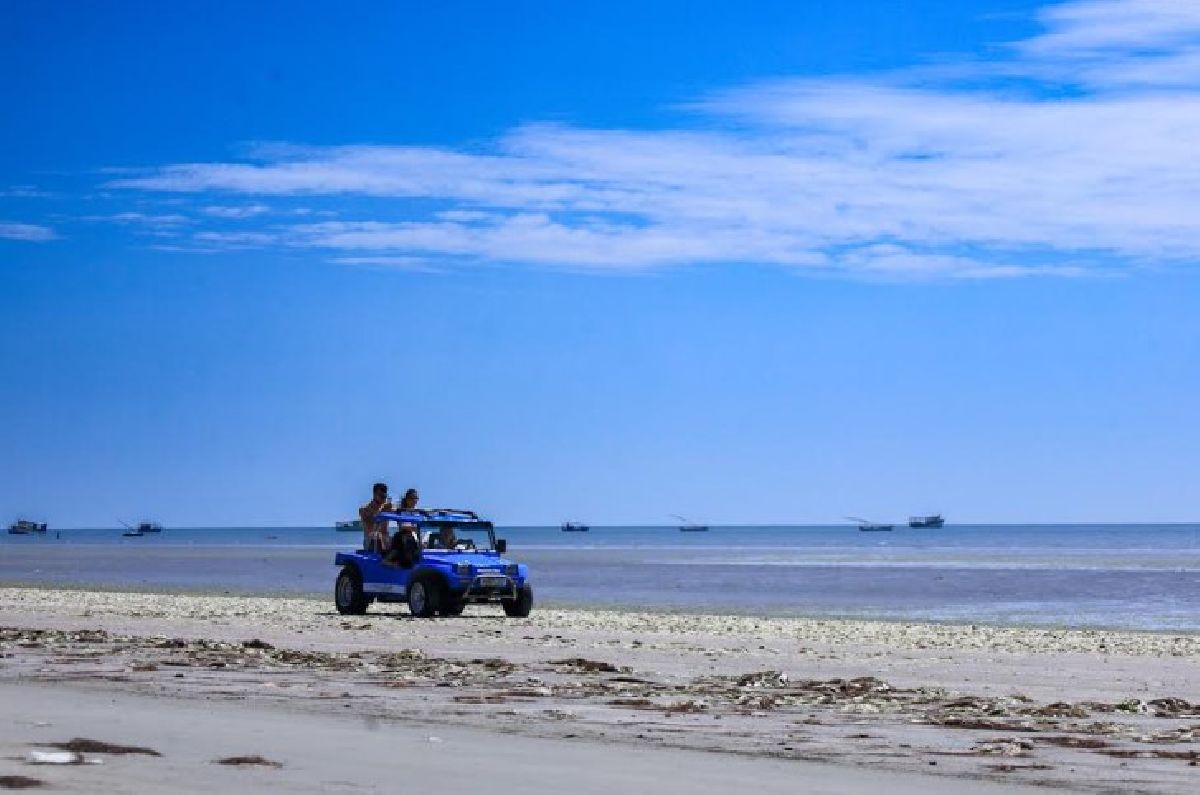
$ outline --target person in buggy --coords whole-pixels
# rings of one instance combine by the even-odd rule
[[[384,554],[388,548],[387,521],[377,519],[378,515],[383,512],[392,510],[392,504],[388,499],[388,487],[386,483],[378,482],[373,485],[372,492],[372,499],[359,508],[359,516],[364,535],[363,540],[363,549],[367,551],[374,551]]]
[[[397,532],[391,538],[384,558],[385,562],[407,568],[411,567],[420,560],[422,547],[418,534],[417,526],[409,522],[398,522]],[[397,513],[414,513],[418,511],[417,504],[419,500],[419,495],[416,489],[409,488],[396,508]]]
[[[434,532],[430,532],[424,540],[424,547],[431,549],[453,550],[457,542],[453,527],[447,526]]]

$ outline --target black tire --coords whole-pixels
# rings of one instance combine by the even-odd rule
[[[512,617],[521,618],[528,617],[531,611],[533,604],[533,594],[531,586],[527,585],[520,590],[518,596],[514,599],[503,599],[501,603],[507,616]]]
[[[363,592],[361,575],[356,567],[348,565],[342,568],[335,583],[335,605],[339,613],[346,615],[363,615],[371,601]]]
[[[428,618],[437,614],[446,602],[444,582],[437,576],[427,573],[418,573],[411,579],[408,589],[408,603],[410,611],[415,617]]]
[[[466,601],[460,598],[455,598],[450,596],[443,605],[440,610],[441,615],[446,616],[457,616],[462,614],[466,606]]]

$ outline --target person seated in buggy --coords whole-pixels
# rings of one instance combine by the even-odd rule
[[[397,521],[398,529],[394,536],[390,540],[385,558],[385,562],[397,564],[407,569],[420,560],[422,547],[417,530],[417,525],[411,522]],[[418,492],[414,488],[409,488],[396,509],[396,513],[418,513],[417,505],[419,498]]]
[[[429,549],[437,549],[450,551],[473,552],[477,550],[476,542],[471,537],[461,537],[456,534],[453,526],[447,525],[429,534],[426,540],[425,547]]]

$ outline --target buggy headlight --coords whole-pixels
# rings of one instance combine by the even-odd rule
[[[518,576],[519,570],[517,564],[506,564],[504,571],[507,576],[514,577]]]
[[[456,575],[466,577],[471,576],[472,568],[470,564],[465,562],[461,562],[454,565],[454,571]]]

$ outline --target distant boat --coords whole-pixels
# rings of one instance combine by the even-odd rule
[[[867,520],[860,517],[846,517],[858,524],[858,529],[863,532],[889,532],[894,530],[894,525],[890,524],[878,523]]]
[[[693,522],[682,516],[672,514],[673,517],[681,522],[678,528],[680,532],[706,532],[710,529],[708,525]]]
[[[584,523],[568,521],[561,524],[560,529],[563,532],[589,532],[591,527]]]
[[[39,534],[47,532],[47,523],[37,523],[29,520],[19,519],[11,524],[8,528],[8,533],[13,535],[34,534]]]
[[[909,517],[908,524],[911,528],[942,528],[944,525],[944,517],[940,514],[933,514],[935,515],[917,516]]]
[[[141,522],[135,527],[123,521],[119,521],[126,530],[122,535],[126,537],[135,537],[153,533],[161,533],[163,529],[161,524],[154,522],[145,521]]]
[[[345,521],[337,521],[335,524],[335,530],[342,532],[362,532],[362,524],[360,520],[349,520]]]

